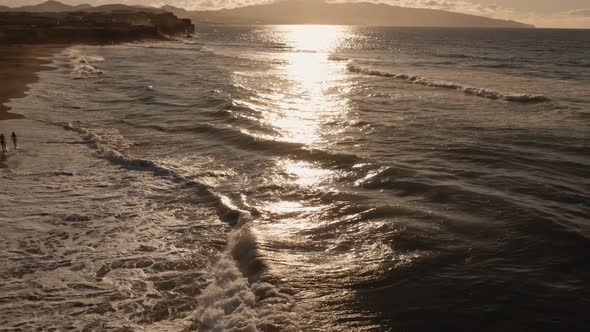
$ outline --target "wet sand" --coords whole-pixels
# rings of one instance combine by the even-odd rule
[[[8,168],[8,165],[6,164],[7,156],[5,153],[0,152],[0,169],[3,168]]]
[[[64,47],[54,45],[48,46],[12,45],[0,45],[0,120],[14,119],[23,118],[21,114],[10,112],[11,108],[4,104],[15,98],[20,98],[26,95],[28,88],[28,84],[36,82],[38,78],[37,72],[43,70],[50,69],[47,65],[50,61],[43,59],[60,50]]]

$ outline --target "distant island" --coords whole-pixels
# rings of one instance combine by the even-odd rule
[[[513,21],[495,19],[440,10],[402,7],[365,2],[347,3],[329,3],[322,0],[291,0],[276,2],[271,4],[255,5],[232,9],[226,9],[210,11],[188,11],[170,6],[163,6],[162,9],[172,12],[179,17],[191,19],[195,23],[248,25],[263,24],[267,25],[278,24],[299,24],[344,25],[383,26],[396,27],[449,27],[472,28],[534,28],[534,26]]]
[[[34,6],[25,6],[16,8],[0,7],[0,12],[22,12],[39,13],[52,12],[69,13],[76,12],[97,13],[138,12],[156,14],[172,13],[178,18],[191,20],[194,24],[269,25],[278,24],[359,25],[372,26],[411,27],[447,27],[470,28],[534,28],[534,26],[514,21],[496,19],[441,10],[393,6],[366,2],[346,3],[329,3],[322,0],[288,0],[268,4],[247,6],[238,8],[206,11],[191,11],[166,5],[159,8],[142,6],[130,6],[117,4],[94,7],[90,5],[69,6],[56,1],[50,1]]]

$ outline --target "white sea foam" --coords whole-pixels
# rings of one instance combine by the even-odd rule
[[[143,171],[148,171],[159,177],[166,177],[174,181],[187,183],[195,187],[201,195],[205,196],[215,201],[218,207],[218,212],[220,219],[232,225],[240,225],[244,223],[246,219],[250,218],[251,213],[247,210],[236,206],[229,198],[217,192],[211,187],[205,183],[193,178],[188,178],[172,168],[152,160],[131,157],[120,151],[122,151],[133,144],[124,138],[116,129],[97,129],[91,130],[81,127],[77,127],[69,123],[64,126],[65,129],[75,131],[81,134],[84,140],[90,144],[95,149],[98,156],[108,160],[112,163],[122,166],[129,169]]]
[[[72,74],[75,79],[82,79],[86,78],[95,77],[104,73],[104,72],[91,64],[104,61],[103,57],[96,55],[90,55],[82,54],[79,50],[75,49],[68,49],[66,52],[69,58],[70,62],[72,66]]]
[[[294,305],[291,297],[276,290],[274,286],[267,283],[257,283],[249,284],[231,258],[225,255],[218,262],[214,268],[211,282],[198,299],[200,306],[194,317],[198,324],[201,331],[254,331],[265,330],[298,331],[299,327],[293,312]]]
[[[393,73],[384,72],[365,68],[350,63],[346,66],[350,72],[374,76],[385,77],[403,80],[416,84],[426,86],[439,88],[456,90],[465,94],[495,100],[502,100],[516,102],[547,102],[552,100],[552,99],[543,95],[524,94],[514,93],[507,93],[487,88],[471,87],[451,82],[434,80],[413,75]]]
[[[243,274],[239,266],[246,270],[251,263],[257,259],[255,238],[249,230],[248,223],[252,218],[251,212],[239,207],[227,197],[216,192],[211,187],[192,178],[188,179],[174,170],[151,160],[132,158],[115,149],[115,147],[123,148],[132,144],[113,129],[90,130],[80,127],[76,127],[69,123],[64,128],[80,133],[85,140],[95,148],[99,156],[119,165],[136,170],[152,171],[155,176],[167,177],[173,180],[195,184],[199,192],[215,200],[218,204],[218,212],[220,219],[234,226],[229,236],[228,247],[222,254],[210,274],[210,283],[196,302],[201,304],[194,318],[202,331],[257,331],[261,328],[285,331],[295,331],[299,329],[294,314],[294,300],[288,295],[282,293],[269,283],[255,280],[251,283]]]
[[[157,42],[151,43],[147,42],[133,43],[124,43],[123,45],[136,48],[158,49],[167,50],[186,50],[197,51],[201,50],[200,43],[196,42],[190,42],[181,40],[177,40],[174,42]]]
[[[279,291],[274,285],[261,281],[255,281],[250,283],[240,270],[234,259],[237,251],[242,252],[248,252],[255,251],[255,240],[248,227],[244,226],[233,230],[230,235],[228,250],[224,252],[212,271],[210,278],[211,282],[198,299],[199,306],[194,317],[200,331],[256,331],[263,330],[298,331],[299,327],[296,317],[294,299],[290,296]],[[245,257],[251,257],[248,253]]]

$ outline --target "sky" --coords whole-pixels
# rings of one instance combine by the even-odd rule
[[[364,0],[366,1],[383,3],[402,6],[439,9],[503,19],[510,19],[535,25],[540,27],[575,28],[590,28],[590,0]],[[254,4],[268,3],[274,0],[58,0],[64,3],[71,4],[77,4],[88,3],[94,5],[109,3],[117,3],[151,5],[159,6],[167,4],[192,10],[231,8]],[[40,3],[46,0],[0,0],[0,5],[12,7]],[[361,1],[359,0],[328,0],[334,2]]]

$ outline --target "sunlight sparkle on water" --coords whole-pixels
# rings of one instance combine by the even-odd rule
[[[266,96],[270,99],[274,100],[279,109],[269,112],[267,120],[281,132],[283,140],[311,145],[322,142],[322,124],[342,115],[347,109],[347,100],[343,99],[342,95],[329,92],[342,87],[345,71],[344,64],[328,61],[329,54],[339,46],[347,34],[346,28],[335,26],[285,26],[277,28],[277,38],[289,46],[293,50],[280,55],[285,64],[277,68],[278,74],[285,82],[285,91],[279,96]]]
[[[330,170],[328,170],[317,167],[310,163],[302,161],[283,160],[279,162],[280,166],[295,177],[294,182],[302,186],[310,186],[319,184],[321,181],[325,180],[334,173]]]
[[[348,31],[349,27],[328,25],[291,25],[287,26],[281,26],[277,28],[284,33],[285,42],[298,51],[321,52],[330,52],[336,49],[342,42]]]

